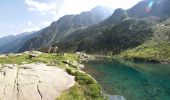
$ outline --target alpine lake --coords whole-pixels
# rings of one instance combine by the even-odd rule
[[[119,95],[123,96],[126,100],[170,100],[170,64],[149,63],[143,62],[120,61],[118,60],[104,59],[104,60],[95,61],[91,61],[86,63],[84,63],[86,67],[83,70],[87,73],[94,77],[102,87],[104,93],[111,95]]]

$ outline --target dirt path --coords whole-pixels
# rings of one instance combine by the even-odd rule
[[[62,69],[56,67],[48,66],[44,65],[46,64],[27,64],[23,65],[5,65],[2,67],[0,67],[0,100],[53,100],[58,96],[59,96],[62,91],[67,89],[74,85],[75,81],[74,82],[74,77],[69,75]]]

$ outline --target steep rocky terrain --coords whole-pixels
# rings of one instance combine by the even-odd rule
[[[170,58],[169,51],[170,53],[169,46],[169,40],[167,40],[169,37],[169,32],[170,32],[168,24],[169,20],[168,19],[170,14],[170,10],[169,6],[167,6],[170,2],[167,0],[143,0],[133,7],[127,10],[119,9],[115,10],[115,11],[112,16],[96,25],[85,29],[74,32],[73,35],[68,36],[66,39],[56,44],[58,46],[64,50],[69,51],[85,51],[91,53],[102,53],[106,54],[107,52],[111,52],[111,54],[118,54],[122,52],[123,51],[135,48],[135,50],[143,52],[136,55],[139,56],[145,56],[148,58],[154,58],[159,61],[168,61],[169,63],[169,56]],[[133,52],[137,52],[133,50],[132,52],[131,50],[131,57],[133,57]],[[150,50],[146,49],[148,48],[152,49]],[[129,52],[125,53],[128,54]],[[145,45],[144,47],[142,46]]]
[[[57,46],[58,46],[64,50],[73,51],[82,51],[94,53],[100,52],[105,53],[111,51],[115,54],[117,54],[124,50],[128,49],[133,48],[143,43],[147,40],[151,38],[153,36],[153,32],[151,27],[147,23],[143,21],[139,21],[134,19],[127,19],[129,20],[125,20],[117,24],[111,28],[110,29],[108,28],[104,30],[102,30],[97,27],[98,28],[92,28],[95,30],[90,30],[90,28],[86,30],[82,31],[83,30],[76,32],[80,34],[73,33],[75,34],[73,36],[69,36],[66,40],[61,43],[57,44]]]
[[[82,12],[81,14],[75,15],[67,15],[60,18],[60,19],[55,22],[54,22],[48,27],[42,30],[42,32],[36,37],[32,38],[25,42],[23,46],[20,50],[21,51],[23,51],[33,49],[38,49],[38,48],[50,45],[54,45],[53,44],[58,42],[71,33],[79,29],[83,29],[89,26],[91,26],[98,23],[103,20],[107,18],[107,17],[111,15],[112,11],[109,11],[111,10],[100,6],[98,6],[87,12]]]

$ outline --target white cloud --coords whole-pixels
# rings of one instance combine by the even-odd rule
[[[87,11],[99,5],[111,8],[120,8],[127,9],[131,7],[141,0],[48,0],[48,2],[43,2],[40,0],[25,0],[26,5],[27,4],[29,12],[30,11],[36,11],[40,13],[40,14],[44,16],[48,16],[47,19],[46,20],[51,20],[49,21],[45,21],[41,23],[42,25],[42,27],[47,26],[51,23],[50,22],[58,20],[61,17],[65,15],[72,14],[77,14],[82,12],[83,11]],[[52,20],[50,19],[49,19],[49,15],[51,19],[52,16]]]
[[[63,0],[63,4],[60,8],[56,15],[54,16],[53,20],[57,20],[58,18],[67,14],[77,14],[83,12],[81,11],[86,11],[91,9],[94,8],[94,7],[99,5],[104,6],[110,8],[115,8],[113,9],[120,8],[127,9],[131,7],[141,0]]]
[[[141,0],[110,0],[51,0],[51,2],[42,2],[34,0],[25,0],[25,2],[29,8],[27,9],[30,11],[39,11],[41,15],[45,15],[50,14],[52,15],[54,20],[57,20],[58,18],[67,14],[77,14],[83,11],[85,11],[89,10],[98,5],[105,6],[111,8],[120,8],[127,9],[134,5]]]
[[[28,25],[31,26],[32,24],[32,22],[30,21],[28,21]]]
[[[46,15],[48,13],[44,12],[39,13],[42,15]]]
[[[13,25],[7,25],[8,28],[15,28],[15,26]]]
[[[25,0],[25,2],[29,8],[27,9],[30,11],[38,11],[42,13],[40,14],[45,14],[49,12],[57,10],[58,8],[56,4],[57,3],[50,3],[40,2],[32,0]]]
[[[41,23],[43,24],[42,25],[45,27],[49,26],[51,23],[51,21],[45,21]]]
[[[40,27],[35,27],[33,28],[29,28],[25,29],[20,33],[28,32],[37,31],[41,29]]]
[[[96,1],[98,5],[101,5],[112,8],[120,8],[127,9],[131,7],[137,3],[138,2],[143,0],[90,0],[93,1],[95,3]]]

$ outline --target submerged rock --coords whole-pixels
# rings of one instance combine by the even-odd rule
[[[107,95],[109,98],[109,100],[126,100],[123,96],[117,95]]]
[[[82,69],[80,68],[84,68],[86,67],[82,64],[79,64],[79,68]]]

